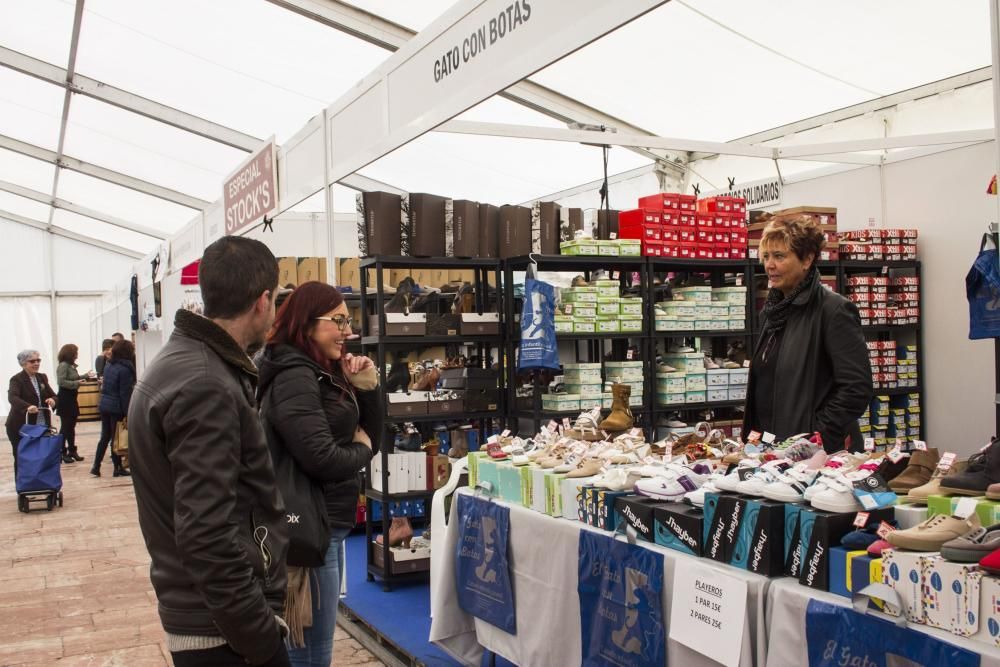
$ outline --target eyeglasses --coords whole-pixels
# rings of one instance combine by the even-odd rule
[[[319,316],[312,319],[332,322],[342,331],[349,330],[353,322],[352,318],[339,315],[334,317],[326,316]]]
[[[41,361],[41,359],[39,358],[37,359],[30,359],[25,363],[40,363]]]

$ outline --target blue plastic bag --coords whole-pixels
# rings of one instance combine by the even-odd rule
[[[989,236],[984,235],[981,245],[981,249],[977,258],[966,277],[966,288],[970,314],[970,339],[992,338],[1000,336],[1000,267],[998,267],[998,252],[996,248],[985,248]]]
[[[622,667],[661,666],[665,665],[666,637],[662,611],[663,559],[662,554],[617,540],[609,536],[581,530],[578,545],[578,592],[581,612],[582,666],[618,665]]]
[[[61,469],[61,457],[64,435],[52,435],[49,426],[42,424],[26,424],[19,430],[20,438],[17,450],[17,471],[15,483],[17,493],[26,493],[51,490],[58,491],[62,488]]]
[[[806,625],[809,662],[809,667],[842,667],[846,665],[867,665],[873,667],[893,667],[900,664],[909,667],[980,667],[980,655],[947,643],[920,632],[874,616],[860,613],[852,609],[811,599],[807,609]]]
[[[556,300],[556,290],[552,285],[532,278],[526,278],[524,302],[521,320],[521,337],[519,350],[518,371],[543,368],[559,370],[560,366],[554,320]]]
[[[458,495],[459,536],[455,554],[456,562],[456,586],[459,606],[466,612],[491,624],[511,634],[516,634],[516,617],[509,562],[509,509],[481,498]]]

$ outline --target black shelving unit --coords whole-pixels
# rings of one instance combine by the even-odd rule
[[[724,348],[727,340],[742,339],[749,359],[752,355],[754,310],[753,306],[752,263],[756,261],[745,259],[699,260],[660,258],[648,258],[652,283],[658,274],[708,274],[710,287],[726,287],[725,275],[739,276],[739,285],[727,286],[746,286],[746,291],[744,327],[736,330],[707,330],[655,331],[655,291],[651,289],[648,307],[648,317],[654,328],[649,340],[650,358],[655,358],[662,341],[696,338],[709,339],[711,347],[709,351],[712,357],[725,357]],[[653,419],[654,428],[659,416],[678,413],[697,416],[707,411],[742,408],[746,400],[741,399],[665,405],[659,404],[655,390],[650,397],[649,406]]]
[[[386,389],[387,359],[390,353],[406,355],[416,349],[439,346],[454,347],[474,346],[482,364],[489,368],[490,351],[494,351],[498,365],[498,401],[496,411],[399,417],[385,416],[380,436],[382,464],[381,489],[389,489],[388,455],[394,451],[394,443],[387,437],[390,424],[414,423],[421,424],[480,420],[480,442],[485,441],[486,423],[492,420],[500,423],[505,420],[503,334],[502,323],[499,335],[399,336],[387,335],[385,308],[389,295],[384,295],[384,269],[472,269],[474,273],[474,299],[477,312],[504,312],[500,289],[501,261],[494,259],[421,258],[397,256],[374,256],[360,259],[360,293],[356,296],[362,312],[360,348],[364,354],[374,354],[376,363],[382,375],[380,388],[383,406],[388,406]],[[365,524],[368,581],[381,579],[384,591],[390,591],[394,583],[428,579],[429,571],[396,574],[391,571],[390,546],[386,538],[380,546],[373,542],[373,522],[369,519]],[[403,501],[424,501],[425,516],[429,516],[429,501],[435,492],[424,490],[390,493],[373,489],[370,469],[365,472],[367,517],[374,516],[372,502],[382,502],[381,523],[382,535],[387,537],[389,533],[391,503]],[[375,293],[368,294],[368,270],[375,270]],[[378,335],[371,332],[369,316],[376,316],[378,324]],[[381,550],[382,567],[376,563],[375,549]],[[496,287],[490,287],[490,274]]]
[[[540,373],[533,373],[531,404],[530,410],[520,407],[517,396],[517,352],[520,339],[520,311],[522,298],[514,295],[514,272],[526,271],[532,263],[537,271],[572,272],[581,274],[588,282],[595,271],[602,270],[607,271],[610,279],[617,272],[622,292],[644,298],[643,313],[647,312],[650,285],[647,257],[577,256],[532,254],[505,259],[504,263],[505,315],[504,319],[507,337],[508,373],[508,403],[512,418],[529,420],[535,433],[548,419],[579,416],[580,411],[552,411],[542,409]],[[623,362],[631,342],[635,342],[641,358],[647,351],[646,342],[651,331],[649,318],[644,316],[644,326],[641,332],[557,334],[557,341],[574,343],[576,362],[603,363],[607,348],[606,343],[610,342],[611,353]],[[652,426],[641,422],[648,414],[648,402],[653,386],[647,374],[644,378],[644,406],[632,408],[638,426]],[[639,274],[639,285],[632,284],[632,274]]]

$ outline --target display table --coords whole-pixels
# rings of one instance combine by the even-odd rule
[[[511,635],[464,612],[458,605],[455,581],[455,556],[458,538],[457,502],[452,504],[444,549],[435,552],[435,566],[431,584],[431,626],[430,639],[464,664],[479,665],[484,648],[523,667],[580,664],[582,655],[580,607],[577,592],[578,539],[581,531],[588,530],[609,534],[579,522],[551,517],[522,507],[495,501],[510,509],[510,556],[516,613],[517,635]],[[771,579],[644,542],[639,545],[664,555],[663,600],[664,621],[668,632],[675,565],[682,559],[692,559],[702,567],[715,568],[730,576],[745,580],[748,588],[747,611],[742,637],[741,666],[765,665],[767,642],[763,622],[765,601]],[[690,666],[719,664],[675,641],[667,641],[667,664]],[[471,490],[464,488],[456,493],[471,495]]]
[[[789,578],[774,580],[768,591],[766,625],[771,630],[768,634],[766,667],[801,667],[809,664],[806,640],[806,611],[810,598],[845,607],[851,606],[851,600],[841,596],[808,588]],[[945,631],[910,623],[909,627],[925,633],[935,638],[976,652],[981,655],[981,667],[1000,667],[1000,649],[977,641],[959,637]]]

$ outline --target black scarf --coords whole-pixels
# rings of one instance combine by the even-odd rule
[[[774,334],[782,331],[786,324],[791,307],[796,298],[804,292],[813,288],[819,279],[819,271],[814,264],[801,283],[786,297],[780,289],[770,289],[765,305],[762,311],[762,316],[766,323],[766,329]]]

